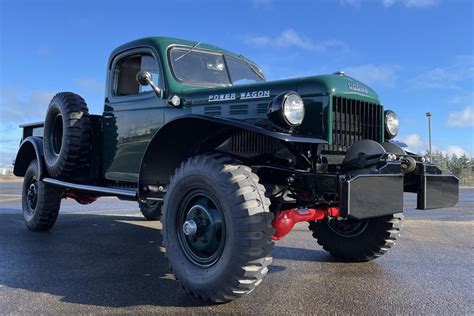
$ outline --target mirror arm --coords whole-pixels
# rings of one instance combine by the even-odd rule
[[[162,98],[163,96],[163,91],[158,87],[150,80],[148,83],[151,87],[155,93],[158,97],[158,98]]]

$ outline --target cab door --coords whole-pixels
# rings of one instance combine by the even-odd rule
[[[136,79],[137,72],[145,70],[152,74],[153,82],[161,88],[164,89],[164,82],[158,56],[152,48],[143,48],[127,51],[116,56],[109,71],[107,90],[108,96],[105,101],[104,113],[102,147],[103,166],[104,178],[108,180],[123,182],[132,182],[137,183],[140,165],[145,150],[153,135],[164,123],[164,110],[166,106],[165,100],[157,96],[149,86],[141,86]]]

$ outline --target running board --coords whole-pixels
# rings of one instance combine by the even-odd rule
[[[49,184],[71,189],[75,190],[82,191],[97,193],[104,196],[113,196],[131,199],[137,199],[137,190],[121,189],[95,186],[87,185],[72,183],[50,178],[44,178],[42,181]]]

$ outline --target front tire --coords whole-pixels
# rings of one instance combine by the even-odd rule
[[[233,300],[254,290],[261,282],[268,272],[268,266],[272,260],[271,256],[273,228],[271,222],[273,217],[269,210],[269,200],[265,196],[265,190],[249,167],[237,163],[226,157],[215,155],[202,155],[193,157],[181,164],[172,178],[165,197],[162,219],[163,227],[163,244],[172,269],[178,281],[186,291],[204,300],[212,302],[224,302]]]
[[[331,219],[315,222],[310,222],[309,227],[317,241],[322,247],[332,255],[337,258],[344,261],[353,261],[357,262],[373,260],[385,254],[395,243],[400,234],[402,223],[404,217],[402,213],[362,220],[348,219]]]
[[[48,231],[53,227],[56,221],[60,207],[61,199],[61,190],[55,187],[40,181],[38,175],[38,164],[37,160],[33,160],[30,164],[24,176],[22,192],[22,210],[26,227],[33,231]]]

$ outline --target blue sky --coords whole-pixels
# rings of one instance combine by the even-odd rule
[[[106,61],[111,50],[123,43],[143,36],[160,35],[176,37],[211,43],[244,55],[258,63],[266,74],[268,80],[328,73],[341,70],[375,88],[386,108],[395,109],[401,120],[401,131],[398,139],[406,141],[414,150],[425,150],[428,138],[425,111],[433,112],[433,143],[435,148],[450,153],[473,155],[474,96],[473,1],[463,0],[389,0],[277,1],[265,0],[241,1],[43,1],[0,0],[0,164],[13,160],[21,134],[17,124],[43,120],[49,100],[58,91],[73,91],[85,97],[92,113],[98,114],[102,111]]]

